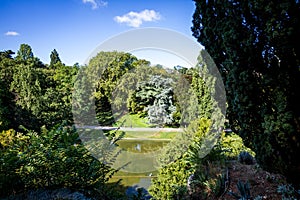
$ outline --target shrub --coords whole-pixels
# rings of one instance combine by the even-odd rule
[[[16,172],[20,167],[21,166],[19,156],[19,150],[21,150],[22,149],[17,147],[24,145],[21,143],[25,143],[28,141],[28,137],[20,133],[18,133],[12,129],[6,131],[2,131],[0,134],[0,197],[21,189],[24,188],[24,184],[17,173]]]
[[[179,159],[167,165],[160,169],[157,178],[152,180],[152,183],[149,189],[149,193],[156,199],[163,199],[167,200],[172,199],[177,199],[176,197],[182,196],[186,195],[187,189],[187,182],[188,178],[193,172],[191,167],[188,162],[187,162],[182,158]]]
[[[240,153],[238,157],[238,161],[243,164],[251,165],[254,164],[255,161],[253,156],[248,152],[247,151],[244,151],[240,152]]]
[[[242,138],[238,135],[232,132],[231,133],[227,133],[223,132],[221,136],[221,148],[223,152],[227,159],[236,159],[241,152],[246,151],[244,152],[248,152],[253,156],[255,156],[255,153],[249,148],[245,146]]]
[[[93,157],[89,151],[84,147],[80,140],[75,128],[61,125],[49,130],[43,128],[40,134],[30,131],[26,135],[20,134],[20,137],[15,137],[15,143],[10,145],[8,150],[0,152],[5,155],[1,157],[1,175],[6,174],[10,174],[16,181],[21,183],[21,189],[14,185],[10,185],[10,191],[1,192],[1,196],[9,195],[12,190],[19,192],[24,189],[28,190],[32,189],[49,188],[53,189],[58,188],[68,188],[72,190],[81,191],[89,196],[94,196],[98,198],[108,198],[112,199],[119,195],[112,188],[107,186],[107,182],[116,171]],[[1,186],[8,183],[1,180]],[[4,168],[2,166],[9,166]]]

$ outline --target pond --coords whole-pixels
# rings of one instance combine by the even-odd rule
[[[127,187],[134,186],[142,187],[148,189],[151,183],[151,179],[156,177],[157,173],[156,168],[156,155],[160,149],[167,145],[170,140],[166,139],[146,139],[126,138],[121,140],[117,143],[120,148],[124,149],[125,152],[120,155],[116,162],[131,162],[125,168],[114,175],[110,182],[115,182],[122,178],[122,185]]]

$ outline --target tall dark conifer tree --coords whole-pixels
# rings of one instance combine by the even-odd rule
[[[193,34],[213,58],[222,75],[227,92],[228,106],[227,116],[230,121],[231,128],[241,135],[247,144],[256,151],[259,163],[267,169],[283,173],[295,178],[300,175],[300,162],[298,158],[300,151],[300,108],[299,104],[300,66],[300,43],[298,38],[300,34],[300,2],[296,0],[268,1],[264,0],[251,0],[247,1],[235,0],[228,1],[214,0],[195,0],[196,8],[193,17]]]

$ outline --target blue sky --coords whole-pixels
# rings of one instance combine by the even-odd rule
[[[9,50],[17,51],[21,43],[27,43],[32,47],[34,55],[38,57],[45,63],[49,63],[49,57],[50,53],[53,49],[57,50],[63,62],[68,65],[72,65],[77,62],[82,64],[92,51],[101,43],[111,37],[126,31],[138,28],[153,27],[165,28],[177,31],[196,41],[192,36],[190,29],[192,22],[192,15],[195,9],[193,0],[0,0],[0,51]]]

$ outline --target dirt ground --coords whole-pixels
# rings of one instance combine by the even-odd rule
[[[234,161],[229,164],[228,168],[229,182],[228,190],[226,191],[231,191],[235,193],[239,194],[237,187],[237,184],[239,180],[245,183],[248,180],[250,184],[251,195],[253,198],[259,195],[263,197],[263,199],[268,200],[282,200],[281,195],[277,191],[278,186],[286,183],[285,178],[281,175],[277,174],[273,174],[263,170],[256,165],[248,165],[242,164],[236,161]],[[233,196],[226,193],[223,197],[218,199],[227,200],[235,199]]]

